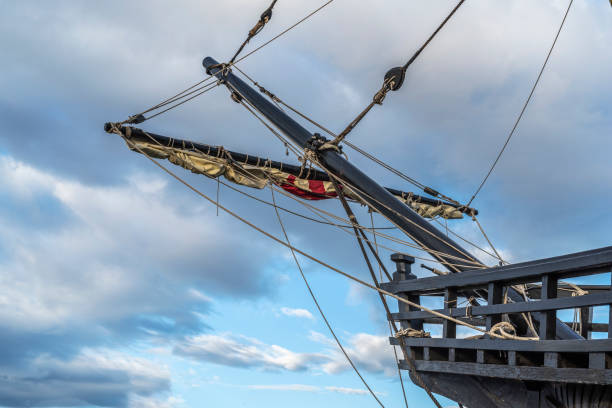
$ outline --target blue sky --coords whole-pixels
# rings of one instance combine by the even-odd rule
[[[0,0],[0,40],[4,56],[0,71],[0,331],[0,406],[87,407],[239,407],[377,406],[336,349],[301,280],[290,253],[195,196],[102,129],[104,122],[124,119],[203,78],[202,57],[229,58],[268,2],[251,0],[166,2],[160,1],[53,2]],[[612,150],[612,12],[607,1],[576,1],[536,94],[502,160],[475,203],[487,232],[505,258],[517,262],[610,245],[612,180],[609,155]],[[426,184],[461,200],[468,200],[499,150],[536,76],[568,3],[558,0],[493,2],[469,0],[409,71],[402,90],[391,94],[350,134],[350,140]],[[388,68],[403,63],[455,3],[448,0],[422,3],[388,0],[383,3],[337,0],[320,14],[243,62],[240,67],[273,92],[336,131],[341,129],[367,104]],[[377,296],[310,262],[299,259],[324,309],[357,365],[387,407],[402,405],[384,314]],[[267,131],[220,88],[140,126],[147,130],[295,163]],[[283,215],[293,244],[361,277],[367,276],[356,245],[345,233]],[[272,22],[246,48],[252,49],[320,5],[316,0],[278,1]],[[273,211],[221,188],[220,202],[278,236],[282,235]],[[412,187],[349,151],[349,159],[386,186],[407,190]],[[487,247],[471,220],[452,221],[454,230]],[[216,195],[216,182],[176,170],[210,197]],[[406,383],[411,407],[433,407],[423,390]],[[341,215],[337,201],[316,205]],[[283,206],[302,211],[300,205],[278,196]],[[356,206],[357,217],[366,224],[369,214]],[[269,201],[270,191],[248,191]]]

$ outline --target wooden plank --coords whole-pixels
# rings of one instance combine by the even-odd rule
[[[554,368],[558,368],[559,366],[559,353],[555,352],[545,352],[544,355],[544,366]]]
[[[485,362],[485,351],[483,350],[477,350],[477,352],[476,357],[477,355],[476,362],[479,364],[484,364]]]
[[[542,313],[539,322],[539,335],[541,340],[554,340],[556,336],[556,310],[550,310]],[[542,299],[539,303],[548,300],[557,298],[557,285],[558,281],[557,278],[551,275],[544,275],[542,278]]]
[[[560,298],[528,302],[520,302],[495,305],[474,306],[470,309],[473,316],[484,316],[494,314],[512,314],[524,312],[552,311],[585,307],[607,305],[612,303],[612,291],[598,293],[566,298]],[[432,316],[430,313],[421,311],[406,313],[392,313],[393,319],[424,319]],[[465,317],[466,313],[466,307],[450,309],[450,316],[457,317]],[[449,315],[449,309],[437,309],[436,311],[445,315]]]
[[[580,284],[579,287],[589,293],[595,293],[610,290],[610,285],[584,285]],[[558,297],[569,297],[574,296],[573,294],[574,290],[572,286],[565,284],[560,282],[558,286],[559,290]],[[531,299],[540,299],[541,293],[541,289],[538,285],[537,287],[529,287],[527,291],[528,295]]]
[[[593,315],[593,311],[592,307],[584,307],[579,309],[579,317],[580,321],[579,325],[580,331],[580,335],[586,339],[587,339],[591,336],[590,329]]]
[[[500,284],[495,282],[491,282],[488,286],[488,292],[487,290],[488,298],[488,305],[490,306],[500,304],[502,303],[503,292],[503,288]],[[502,318],[501,314],[492,314],[486,316],[486,330],[490,330],[497,323],[501,322]]]
[[[600,249],[534,261],[479,270],[474,270],[461,274],[450,274],[443,276],[424,278],[409,282],[388,283],[383,285],[384,289],[395,293],[433,290],[454,287],[464,288],[468,287],[485,286],[491,282],[516,283],[523,283],[536,280],[543,274],[555,274],[558,278],[570,276],[578,276],[595,272],[602,273],[608,271],[612,263],[612,247],[605,247]]]
[[[508,351],[508,365],[511,366],[516,366],[517,364],[517,355],[516,351]]]
[[[411,338],[407,337],[403,339],[407,346],[414,347],[428,347],[482,350],[494,350],[528,352],[558,352],[562,353],[589,352],[605,352],[612,353],[612,339],[578,340],[536,340],[532,341],[510,340],[484,339],[455,339],[433,338]],[[391,336],[390,340],[391,344],[399,345],[399,340]]]
[[[446,306],[445,309],[450,309],[457,306],[457,292],[455,288],[447,288],[445,291],[444,301]],[[456,338],[456,323],[445,319],[443,321],[443,337],[448,338]]]
[[[484,327],[486,323],[484,318],[474,317],[467,318],[464,316],[461,317],[458,317],[458,319],[467,323],[478,326],[482,326]],[[441,318],[435,317],[424,318],[423,321],[426,324],[437,324],[442,325],[445,320]],[[596,327],[601,329],[601,327],[605,326],[605,330],[602,330],[607,333],[607,324],[603,324],[596,326],[598,324],[592,324],[591,327]],[[571,327],[572,322],[566,322],[567,325]],[[594,328],[591,328],[592,331],[598,331]]]
[[[610,302],[609,306],[608,319],[609,317],[608,326],[608,337],[609,339],[612,338],[612,302]],[[611,280],[612,278],[612,273],[611,275]]]
[[[577,368],[525,367],[527,366],[512,366],[492,364],[464,363],[435,361],[415,361],[416,371],[425,372],[437,372],[500,378],[517,379],[524,381],[543,381],[569,383],[592,384],[612,384],[612,370]],[[404,361],[400,361],[400,367],[405,370],[410,369]]]
[[[589,353],[589,368],[594,369],[605,369],[606,367],[606,353]]]
[[[527,390],[527,397],[526,406],[529,407],[539,407],[541,406],[540,401],[540,391],[537,389],[533,390]]]

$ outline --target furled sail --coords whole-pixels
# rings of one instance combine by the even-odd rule
[[[336,197],[336,193],[328,175],[324,172],[304,166],[296,166],[248,155],[227,151],[223,147],[198,144],[187,141],[145,133],[135,128],[125,128],[129,141],[128,146],[134,151],[140,150],[151,157],[167,160],[194,173],[213,178],[223,177],[233,183],[252,188],[262,189],[271,183],[298,197],[308,200],[320,200]],[[466,209],[447,202],[431,199],[414,194],[388,188],[388,191],[423,217],[430,218],[461,219]],[[357,201],[358,197],[349,187],[342,186],[346,195],[350,199]]]

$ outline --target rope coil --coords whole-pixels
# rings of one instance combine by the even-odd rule
[[[431,337],[430,333],[423,330],[418,330],[410,328],[406,328],[398,331],[394,334],[394,337],[398,339],[401,338],[405,337],[420,338],[431,338]]]

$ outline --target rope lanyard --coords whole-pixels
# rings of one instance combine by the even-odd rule
[[[400,217],[407,222],[422,230],[426,233],[439,240],[462,254],[465,258],[461,258],[430,249],[425,245],[414,237],[409,235],[420,247],[430,253],[435,258],[449,266],[448,259],[455,259],[468,263],[460,266],[469,267],[472,263],[479,267],[486,267],[476,261],[468,254],[461,251],[441,237],[437,236],[428,230],[381,202],[375,198],[370,196],[352,184],[347,185],[359,199],[360,201],[369,206],[368,200],[379,204]],[[253,111],[257,109],[246,100],[239,90],[230,83],[225,84],[234,92],[240,96],[243,105],[245,101],[253,108],[251,109],[244,105],[250,113],[257,117],[281,142],[290,143],[289,141],[276,131]],[[314,151],[304,151],[305,158],[316,164],[328,173],[332,177],[336,177],[331,173],[317,159]],[[299,153],[300,147],[294,146],[293,153],[300,157]],[[451,269],[457,269],[451,266]],[[387,216],[386,218],[392,222]],[[368,199],[364,198],[365,195]]]
[[[374,284],[376,288],[380,289],[380,285],[364,247],[360,235],[359,237],[358,230],[364,236],[363,230],[356,228],[359,224],[346,199],[342,190],[332,177],[332,183],[346,213],[353,225],[355,236],[357,240],[363,256],[368,268]],[[398,335],[398,330],[395,321],[392,317],[388,304],[383,294],[378,292],[388,320],[391,324],[394,335]],[[416,370],[412,370],[419,384],[420,383],[436,406],[442,408],[441,404],[437,400],[430,389],[425,383]],[[370,244],[369,249],[375,256],[379,264],[384,270],[390,281],[391,278],[379,257],[377,253]],[[410,362],[411,370],[414,365],[411,358],[405,350],[405,346],[403,343],[401,348],[404,355],[404,359]]]
[[[384,78],[383,85],[373,97],[372,101],[330,144],[337,145],[343,141],[346,136],[350,133],[375,105],[381,105],[387,94],[391,90],[396,91],[400,89],[403,83],[407,69],[416,59],[445,25],[466,0],[460,0],[454,8],[425,42],[403,66],[393,68],[386,73]]]
[[[527,340],[534,340],[537,338],[522,337],[506,332],[502,329],[510,326],[495,325],[491,330],[486,330],[476,326],[426,307],[368,283],[321,260],[316,257],[289,244],[277,237],[257,226],[219,203],[219,208],[228,214],[255,230],[276,242],[315,262],[328,269],[353,281],[378,292],[437,317],[444,319],[480,332],[489,336],[502,339]],[[216,201],[202,192],[191,184],[163,165],[153,158],[134,143],[123,135],[120,130],[115,127],[113,130],[116,134],[120,135],[129,146],[143,155],[155,165],[189,189],[212,204],[216,206]]]
[[[293,215],[312,221],[337,227],[342,231],[350,235],[352,234],[347,230],[351,228],[351,221],[311,205],[301,200],[284,190],[273,185],[272,187],[281,194],[305,207],[321,219],[319,220],[309,217],[303,215],[282,207],[278,208]],[[358,225],[359,229],[371,232],[377,236],[397,243],[402,245],[421,250],[426,250],[421,247],[401,239],[378,231],[385,228],[375,228],[374,230]],[[429,262],[440,263],[447,266],[460,266],[460,265],[422,257],[399,250],[380,244],[375,245],[392,252],[396,252]],[[249,198],[267,205],[272,206],[273,204],[267,201],[261,199],[217,179],[218,183]],[[255,177],[239,166],[233,166],[234,169],[251,181],[259,181]],[[152,142],[162,147],[163,145],[146,132],[143,132]],[[362,237],[367,244],[371,247],[372,242],[362,232]],[[206,156],[210,155],[210,145],[209,152],[205,153],[194,147],[194,151]],[[127,139],[129,136],[131,128],[127,127],[125,130]],[[342,224],[332,222],[322,214],[336,220]],[[445,255],[445,253],[440,252],[440,255]],[[113,125],[116,129],[118,124]],[[274,129],[269,129],[274,133]],[[275,182],[270,181],[272,185]],[[394,229],[398,227],[390,227]],[[221,154],[218,151],[217,155]]]
[[[145,114],[159,109],[172,103],[177,102],[192,94],[202,91],[189,100],[199,96],[209,90],[209,86],[208,82],[215,79],[214,76],[209,74],[206,78],[194,84],[182,91],[139,113],[130,116],[120,124],[138,124],[168,111],[188,101],[179,103],[171,108],[147,118]],[[226,68],[229,68],[235,64],[249,57],[295,28],[316,14],[335,0],[329,0],[322,5],[276,35],[272,38],[240,58],[226,65]],[[271,7],[277,2],[273,1]],[[271,17],[271,8],[270,10]]]
[[[272,17],[272,11],[277,1],[278,0],[273,0],[269,7],[262,13],[258,21],[252,29],[248,33],[247,37],[235,53],[229,62],[229,64],[233,64],[236,59],[243,49],[251,39],[257,35],[270,20]]]
[[[311,297],[335,341],[349,363],[366,388],[379,405],[384,408],[385,407],[365,380],[344,348],[341,343],[323,311],[309,283],[297,258],[295,251],[290,247],[291,254]],[[273,188],[271,189],[272,199],[276,215],[287,244],[291,245],[286,229],[276,205],[276,201]]]
[[[459,204],[460,202],[440,192],[433,188],[427,186],[393,167],[371,154],[345,139],[344,144],[345,144],[360,154],[401,178],[419,188],[425,193],[437,198],[448,201],[453,204],[458,205],[457,209],[465,214],[470,214],[478,210]],[[270,98],[275,104],[284,106],[291,111],[320,129],[335,139],[339,136],[310,117],[289,104],[261,85],[236,65],[235,68],[239,72],[264,94]]]
[[[543,64],[527,98],[516,120],[503,145],[487,173],[474,193],[467,204],[469,206],[474,201],[476,197],[482,189],[495,168],[514,134],[528,106],[537,87],[548,62],[563,28],[569,12],[573,4],[573,0],[570,0],[563,18]]]

